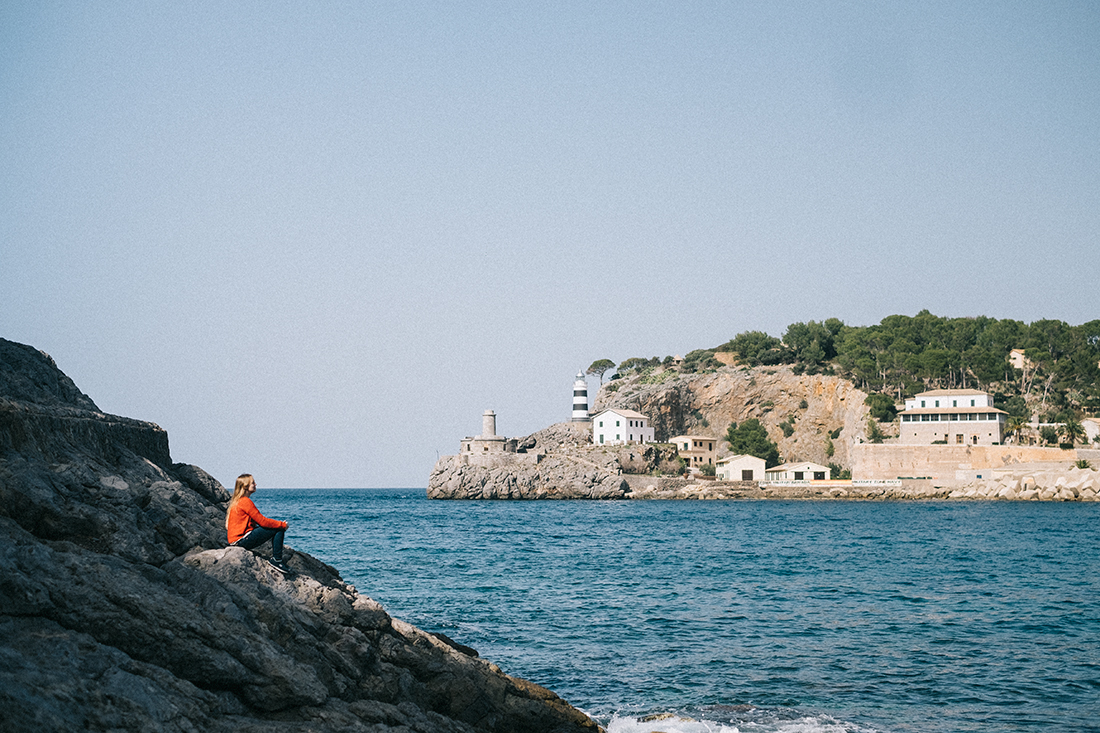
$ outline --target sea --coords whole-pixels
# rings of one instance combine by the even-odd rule
[[[1100,731],[1100,503],[795,501],[431,501],[422,489],[349,490],[263,489],[253,497],[263,514],[290,522],[287,543],[336,567],[347,582],[384,605],[390,615],[472,647],[506,672],[548,687],[613,733],[800,733],[1020,731],[1051,733]]]

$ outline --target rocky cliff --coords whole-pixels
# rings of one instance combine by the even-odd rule
[[[826,465],[831,462],[847,468],[850,464],[847,446],[864,437],[869,413],[864,401],[867,395],[846,380],[830,375],[796,375],[789,366],[751,368],[726,365],[710,373],[682,373],[675,367],[657,366],[605,383],[597,397],[593,411],[611,408],[632,409],[648,416],[658,441],[666,441],[675,435],[694,434],[723,438],[731,421],[740,423],[750,418],[759,419],[778,448],[784,461],[806,460]],[[782,422],[793,426],[789,437],[781,427]],[[722,441],[722,455],[728,454],[728,446]],[[827,455],[830,443],[833,447],[833,456]]]
[[[283,577],[247,550],[225,547],[223,519],[228,492],[200,468],[171,462],[166,432],[153,424],[103,414],[45,355],[32,348],[0,339],[0,728],[6,731],[113,730],[156,731],[596,731],[595,723],[544,688],[507,675],[466,647],[392,619],[379,605],[342,581],[336,570],[307,555],[288,550],[285,556],[295,574]]]

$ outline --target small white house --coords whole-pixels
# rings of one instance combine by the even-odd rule
[[[764,479],[765,475],[766,462],[762,459],[752,455],[732,455],[719,459],[716,463],[716,478],[727,481],[760,481]]]
[[[794,463],[787,463],[765,470],[765,477],[767,481],[809,481],[828,480],[830,476],[830,471],[828,467],[810,462],[796,462]]]
[[[609,409],[592,416],[593,443],[597,445],[605,445],[635,443],[641,444],[654,442],[654,428],[649,425],[648,417],[635,411],[623,409]]]

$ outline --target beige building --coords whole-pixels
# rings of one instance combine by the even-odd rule
[[[1033,367],[1033,362],[1027,358],[1023,349],[1011,349],[1009,356],[1009,360],[1013,368],[1021,370],[1029,369]]]
[[[732,455],[716,460],[716,477],[726,481],[760,481],[764,479],[766,464],[764,459],[749,455]]]
[[[719,439],[710,436],[688,435],[680,435],[672,438],[668,441],[676,446],[679,456],[685,460],[690,468],[698,469],[705,465],[714,465]]]
[[[905,402],[905,410],[899,414],[900,426],[899,443],[905,445],[930,445],[936,443],[945,443],[951,445],[993,445],[1003,443],[1007,413],[994,407],[991,395],[977,390],[933,390],[916,395]]]
[[[793,462],[766,469],[764,478],[768,481],[822,481],[830,479],[830,471],[828,467],[810,462]]]

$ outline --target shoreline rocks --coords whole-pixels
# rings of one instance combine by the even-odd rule
[[[342,580],[334,567],[287,547],[284,556],[294,574],[283,577],[258,554],[225,546],[224,514],[228,491],[198,467],[171,462],[165,432],[156,425],[102,414],[42,352],[0,338],[0,700],[4,731],[121,730],[246,733],[265,731],[394,731],[432,733],[598,731],[597,724],[547,689],[507,674],[469,648],[391,618],[380,605]]]
[[[1010,500],[1029,501],[1100,501],[1100,473],[1092,469],[1071,468],[1065,471],[1039,470],[1022,466],[1009,470],[998,471],[993,478],[972,481],[952,490],[948,497],[952,499]]]

